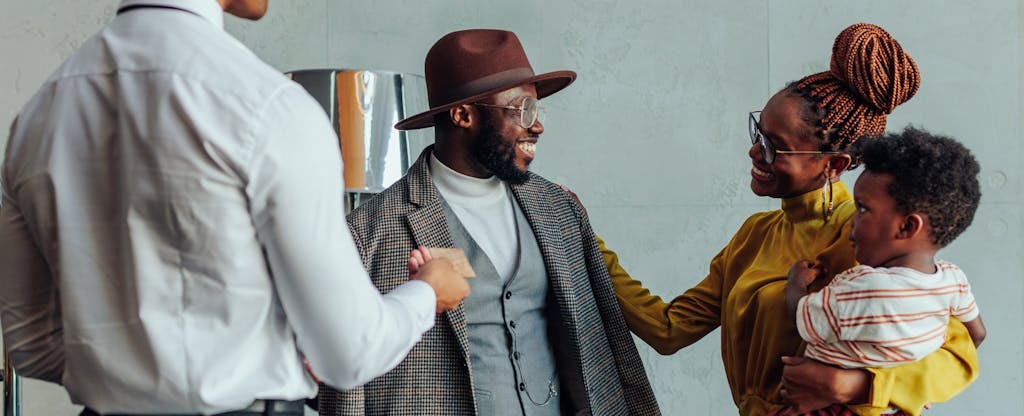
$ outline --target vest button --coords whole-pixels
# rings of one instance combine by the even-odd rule
[[[518,360],[520,357],[520,353],[517,351],[516,350],[513,354],[514,359]]]
[[[525,391],[526,388],[525,383],[519,383],[519,390],[521,391]]]
[[[512,293],[511,291],[507,291],[505,294],[505,299],[510,299],[512,297]]]
[[[510,321],[509,324],[511,327],[512,328],[516,328],[516,322],[514,321]]]

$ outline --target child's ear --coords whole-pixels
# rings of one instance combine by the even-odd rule
[[[926,223],[925,217],[919,213],[913,213],[904,217],[897,234],[897,239],[910,239],[923,234]]]

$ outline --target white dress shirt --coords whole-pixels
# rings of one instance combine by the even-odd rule
[[[382,296],[367,277],[344,220],[342,168],[337,140],[321,107],[297,85],[261,61],[222,29],[222,12],[216,0],[126,0],[120,5],[166,5],[181,9],[143,8],[123,12],[84,44],[45,83],[13,122],[3,169],[3,201],[0,212],[0,316],[12,363],[23,375],[63,383],[74,401],[105,413],[219,412],[243,408],[256,399],[295,399],[313,396],[316,386],[301,364],[304,355],[324,382],[342,389],[360,385],[397,365],[434,321],[435,295],[426,283],[414,280]]]

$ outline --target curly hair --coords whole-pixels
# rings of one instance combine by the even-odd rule
[[[970,151],[952,138],[931,134],[924,130],[908,127],[902,133],[885,135],[876,140],[866,140],[856,145],[862,157],[866,171],[889,174],[894,178],[888,190],[896,203],[896,208],[905,214],[917,212],[926,215],[931,229],[932,242],[940,247],[948,245],[970,225],[980,201],[981,193],[978,177],[980,166]]]
[[[834,41],[830,70],[805,77],[786,86],[783,91],[804,99],[805,105],[801,111],[801,118],[814,128],[816,137],[822,143],[821,150],[849,151],[853,143],[862,138],[878,136],[885,132],[886,118],[896,107],[912,98],[920,87],[921,78],[917,65],[896,40],[879,26],[863,23],[858,23],[850,26],[841,32]],[[859,155],[851,153],[853,160],[850,170],[859,165]]]

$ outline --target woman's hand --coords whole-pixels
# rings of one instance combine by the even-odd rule
[[[865,370],[855,369],[844,369],[827,365],[813,360],[801,357],[782,357],[784,366],[783,379],[783,386],[780,395],[792,405],[782,414],[799,414],[826,407],[834,403],[846,404],[851,403],[867,403],[870,390],[871,374]]]
[[[582,209],[585,215],[589,216],[588,215],[586,208],[582,203],[577,195],[567,187],[563,185],[558,185],[561,189],[572,197],[575,201]]]

